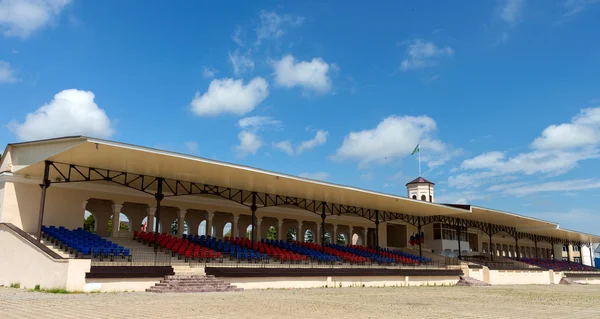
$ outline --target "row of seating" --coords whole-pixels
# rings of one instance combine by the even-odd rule
[[[114,243],[93,233],[87,231],[80,228],[73,230],[69,230],[62,226],[42,226],[42,232],[43,236],[66,251],[79,257],[87,257],[87,256],[103,258],[108,257],[121,257],[123,258],[131,256],[131,250]]]
[[[547,269],[551,269],[559,271],[600,271],[599,269],[578,263],[573,262],[569,262],[561,260],[555,260],[557,261],[542,259],[521,258],[517,260],[519,261],[528,264]],[[516,260],[516,258],[512,258],[510,259]]]
[[[191,260],[206,261],[222,261],[222,255],[218,252],[214,250],[178,237],[163,233],[156,238],[152,232],[152,236],[148,236],[148,233],[135,231],[132,237],[136,240],[150,245],[155,243],[162,249],[171,251],[173,257],[183,258],[187,261]]]

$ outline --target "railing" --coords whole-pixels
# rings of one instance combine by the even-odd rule
[[[374,269],[412,269],[416,270],[421,269],[442,269],[446,270],[451,269],[460,270],[460,262],[451,261],[451,263],[441,262],[437,262],[414,264],[380,264],[375,262],[359,263],[325,262],[320,262],[316,259],[308,258],[306,260],[290,261],[282,261],[271,258],[261,258],[249,260],[247,259],[239,259],[240,255],[231,257],[228,253],[226,256],[220,258],[187,260],[191,267],[218,267],[241,268],[337,268],[342,269],[346,268],[353,269],[359,268]]]
[[[474,263],[480,265],[488,267],[491,270],[522,270],[520,269],[527,270],[539,270],[543,268],[516,261],[491,261],[487,258],[483,256],[462,256],[461,260]]]
[[[96,257],[86,256],[81,256],[77,258],[84,258],[91,259],[91,265],[94,266],[171,266],[171,253],[168,251],[158,251],[146,250],[140,251],[132,249],[130,256],[116,256],[110,255],[106,256],[102,255]]]

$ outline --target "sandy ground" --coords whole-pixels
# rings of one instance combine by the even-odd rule
[[[307,289],[303,290],[257,290],[238,293],[172,294],[130,293],[79,294],[60,295],[27,291],[0,287],[0,318],[216,318],[453,318],[600,318],[600,286],[577,286],[550,285],[544,286],[449,287],[352,288]]]

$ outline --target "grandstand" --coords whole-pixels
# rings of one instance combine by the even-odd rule
[[[255,288],[317,287],[337,283],[344,286],[455,284],[461,276],[468,276],[492,284],[554,284],[569,276],[591,283],[600,282],[600,276],[593,262],[593,244],[600,242],[599,236],[562,229],[555,223],[479,206],[436,203],[434,193],[435,184],[421,177],[407,183],[407,196],[384,194],[149,148],[80,136],[7,145],[0,162],[0,277],[0,286],[18,282],[24,287],[40,286],[83,291],[139,290],[158,291],[232,291]],[[94,224],[83,227],[85,211],[93,216]]]

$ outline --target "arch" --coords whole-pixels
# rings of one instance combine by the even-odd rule
[[[85,209],[84,214],[83,229],[91,232],[95,232],[96,230],[96,222],[97,218],[93,212],[86,210]]]
[[[277,228],[273,226],[270,226],[267,230],[266,239],[271,240],[276,240],[278,239]]]
[[[130,231],[131,229],[131,223],[127,215],[121,212],[119,218],[119,231]],[[109,237],[112,233],[113,214],[111,214],[108,220],[107,225],[107,231],[109,235]]]
[[[426,195],[421,195],[421,199],[422,201],[426,201],[427,199]]]
[[[304,241],[309,243],[313,243],[315,242],[314,233],[309,229],[307,229],[304,234]]]
[[[325,243],[331,244],[332,243],[332,239],[331,236],[332,236],[330,232],[325,232],[324,235],[325,239]]]
[[[199,224],[198,229],[198,235],[206,235],[206,220],[204,220]],[[215,233],[215,229],[214,224],[211,228],[211,234],[213,234]]]
[[[147,216],[143,218],[142,223],[142,230],[144,230],[148,232],[152,232],[156,230],[154,229],[148,229],[148,218]],[[154,215],[153,220],[153,226],[154,224],[156,228],[156,218]]]
[[[233,235],[232,223],[231,222],[227,222],[223,227],[223,237],[232,237]]]
[[[352,239],[351,243],[354,245],[364,245],[364,240],[361,235],[357,234],[359,233],[355,233],[352,235]]]
[[[299,239],[297,235],[297,231],[295,228],[291,227],[287,231],[285,240],[289,242],[292,241],[299,241]]]
[[[416,201],[417,197],[416,195],[412,195],[412,199],[415,199]]]
[[[244,237],[249,238],[251,238],[252,232],[252,224],[251,224],[249,225],[248,225],[245,231],[244,236]],[[257,235],[258,237],[258,234]]]
[[[346,235],[342,233],[339,233],[337,237],[336,243],[340,245],[346,245],[347,243]]]

